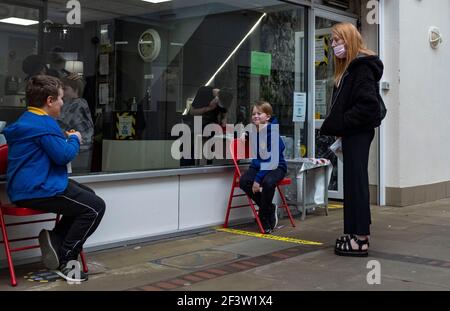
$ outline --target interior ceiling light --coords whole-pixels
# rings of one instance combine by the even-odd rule
[[[171,1],[173,0],[143,0],[141,1],[153,3],[158,3]]]
[[[18,25],[28,26],[32,25],[39,24],[39,22],[35,20],[25,19],[14,17],[10,17],[8,18],[0,19],[0,22],[5,23],[13,24]]]

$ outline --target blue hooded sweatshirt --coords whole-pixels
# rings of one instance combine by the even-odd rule
[[[255,182],[261,184],[265,176],[271,171],[279,168],[286,172],[287,172],[287,165],[283,155],[285,148],[284,143],[279,134],[279,131],[273,133],[277,137],[274,137],[274,141],[278,142],[279,146],[278,151],[278,163],[276,163],[276,159],[274,159],[273,167],[267,169],[263,166],[268,166],[272,159],[272,130],[273,125],[278,125],[278,120],[273,117],[269,121],[267,127],[256,135],[257,136],[256,143],[254,141],[252,148],[253,154],[258,156],[252,160],[250,167],[259,171],[255,178]],[[267,132],[267,142],[263,137],[262,144],[260,144],[260,135],[263,135],[266,130]],[[269,154],[270,157],[264,156],[264,152]]]
[[[12,202],[23,200],[52,197],[63,192],[67,188],[68,180],[67,164],[77,156],[81,144],[75,135],[70,135],[67,140],[55,119],[47,115],[41,115],[27,111],[14,123],[3,130],[8,144],[7,194]]]

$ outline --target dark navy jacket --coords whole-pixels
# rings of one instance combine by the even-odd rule
[[[344,74],[341,80],[340,86],[334,90],[332,102],[329,114],[326,118],[320,130],[321,135],[336,136],[340,137],[347,136],[373,129],[379,126],[384,116],[381,110],[380,100],[382,101],[379,91],[378,84],[383,74],[384,66],[378,56],[360,56],[351,62],[347,70]]]

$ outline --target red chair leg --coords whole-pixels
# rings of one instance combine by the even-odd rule
[[[233,200],[234,191],[234,187],[233,187],[230,193],[230,195],[227,208],[225,220],[223,227],[226,228],[228,228],[229,216],[230,216],[232,200]]]
[[[5,251],[7,258],[10,276],[11,281],[11,285],[14,287],[18,285],[17,284],[14,267],[11,254],[8,236],[7,233],[3,215],[2,211],[0,209],[0,223],[2,231],[4,247],[5,247]]]
[[[82,250],[80,253],[81,263],[82,261],[83,271],[84,273],[88,273],[88,267],[86,261],[85,256]]]
[[[229,218],[232,204],[232,200],[233,200],[234,193],[236,181],[236,174],[234,174],[233,181],[231,188],[228,204],[227,208],[225,221],[223,227],[226,228],[228,227]]]
[[[287,213],[291,223],[293,227],[297,227],[296,226],[293,218],[286,200],[284,195],[279,186],[277,186],[277,189],[279,193],[282,200],[283,206]]]
[[[258,227],[261,233],[264,234],[264,230],[262,224],[260,220],[258,211],[256,209],[254,204],[253,203],[252,199],[248,196],[246,196],[248,200],[249,204],[249,205],[251,208],[255,217]]]

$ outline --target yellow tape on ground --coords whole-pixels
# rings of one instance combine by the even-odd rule
[[[241,230],[222,228],[217,228],[216,230],[220,232],[224,232],[241,235],[249,236],[257,238],[260,238],[273,240],[291,243],[306,245],[313,245],[318,246],[323,245],[323,243],[311,241],[302,240],[293,238],[283,237],[258,233],[250,232]]]
[[[343,207],[343,205],[335,204],[329,204],[328,207],[330,209],[342,209]]]

